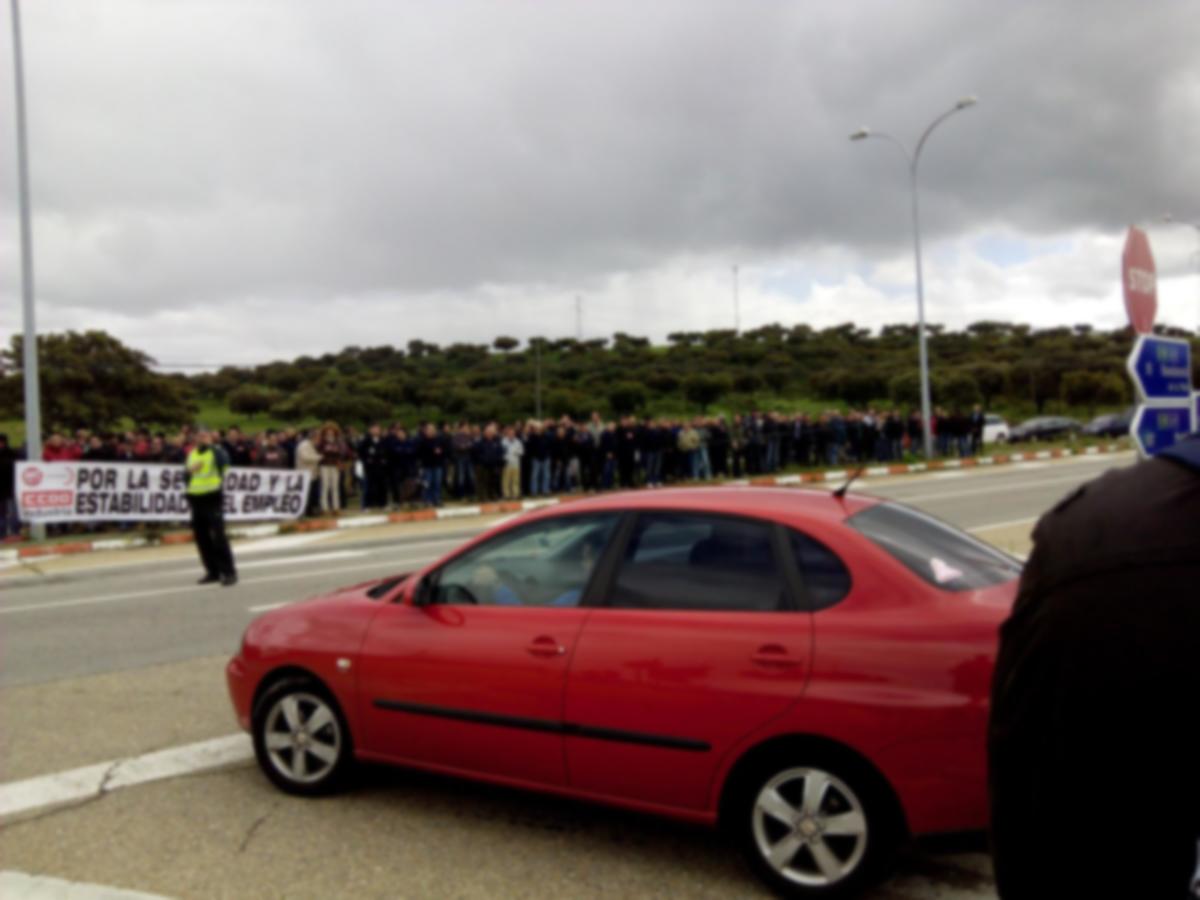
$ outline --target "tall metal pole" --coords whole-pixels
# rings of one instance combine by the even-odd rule
[[[918,157],[914,155],[910,167],[911,205],[917,292],[920,384],[924,451],[926,459],[933,459],[932,411],[923,290],[923,274],[919,222],[917,168]]]
[[[872,133],[868,128],[861,128],[849,137],[853,141],[874,137],[887,140],[899,147],[909,164],[912,219],[918,310],[918,333],[920,388],[921,397],[924,452],[927,459],[932,458],[933,445],[931,396],[923,292],[923,278],[919,221],[918,190],[918,166],[921,153],[928,138],[938,125],[957,112],[975,105],[978,100],[973,96],[968,96],[958,101],[955,106],[932,121],[919,138],[914,151],[910,154],[905,144],[891,135],[884,133]]]
[[[740,308],[739,285],[739,268],[736,264],[732,266],[733,284],[733,296],[735,323],[735,334],[740,332]]]
[[[582,300],[580,296],[576,294],[575,299],[576,333],[576,341],[582,341]]]
[[[40,460],[42,455],[37,335],[35,317],[30,188],[28,170],[28,155],[22,43],[18,0],[10,0],[13,40],[19,201],[24,338],[23,355],[23,369],[26,437],[26,455],[28,460]],[[44,538],[44,525],[34,525],[32,531],[35,538]]]

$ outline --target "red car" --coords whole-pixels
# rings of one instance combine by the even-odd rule
[[[1015,596],[1020,563],[969,536],[915,510],[861,496],[766,488],[710,488],[619,494],[578,501],[504,524],[417,573],[371,582],[267,614],[251,623],[226,673],[238,719],[251,733],[264,774],[286,792],[316,795],[336,788],[356,760],[406,765],[728,827],[756,871],[776,889],[795,896],[849,896],[880,876],[907,835],[979,829],[986,824],[985,727],[998,628]]]

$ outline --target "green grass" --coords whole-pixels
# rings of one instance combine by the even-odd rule
[[[236,425],[243,433],[255,434],[269,430],[281,430],[288,427],[310,427],[317,424],[315,420],[297,424],[283,421],[265,413],[250,415],[231,411],[225,403],[214,401],[203,401],[194,421],[214,429],[225,430]]]

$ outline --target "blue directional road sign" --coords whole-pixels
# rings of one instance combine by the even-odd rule
[[[1135,384],[1140,404],[1131,425],[1130,433],[1142,457],[1153,456],[1175,443],[1177,439],[1191,432],[1200,421],[1200,410],[1196,410],[1197,418],[1193,420],[1193,409],[1197,404],[1192,392],[1190,346],[1188,341],[1143,334],[1138,338],[1127,361],[1127,368]]]
[[[1130,433],[1142,456],[1154,456],[1171,446],[1192,431],[1192,409],[1188,406],[1155,406],[1143,405],[1138,408],[1130,427]]]
[[[1190,347],[1188,341],[1149,335],[1140,335],[1127,362],[1128,370],[1135,383],[1142,401],[1151,403],[1161,400],[1171,400],[1189,403],[1192,393]]]

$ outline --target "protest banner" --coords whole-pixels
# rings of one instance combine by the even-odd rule
[[[191,512],[186,498],[186,477],[183,465],[127,462],[18,463],[16,470],[16,496],[20,518],[24,521],[50,523],[93,522],[187,522]],[[290,470],[230,468],[224,479],[224,509],[227,520],[236,521],[295,519],[305,511],[308,494],[308,473]]]

